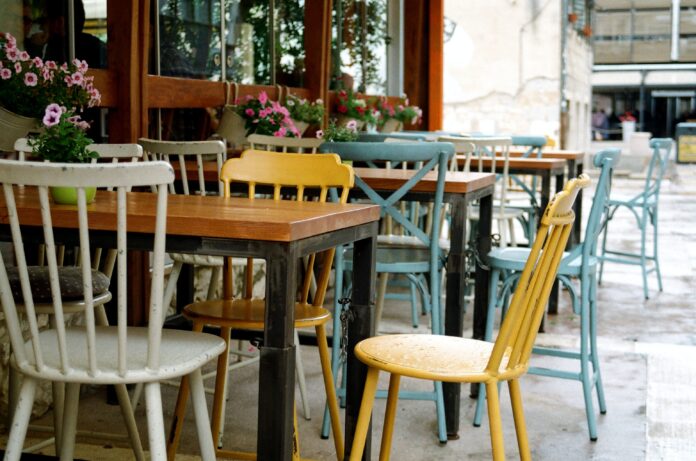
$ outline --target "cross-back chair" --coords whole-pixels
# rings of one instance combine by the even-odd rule
[[[421,246],[410,246],[377,245],[376,273],[402,274],[418,287],[431,306],[431,331],[435,334],[442,334],[442,315],[440,303],[441,283],[444,266],[444,256],[439,245],[440,219],[430,219],[429,227],[424,230],[410,220],[410,214],[404,214],[399,202],[409,193],[416,193],[414,189],[421,179],[431,172],[437,174],[437,182],[434,192],[422,194],[419,199],[432,201],[434,210],[440,210],[443,204],[444,188],[448,162],[455,151],[451,143],[428,142],[379,143],[371,142],[324,143],[319,150],[339,154],[342,159],[374,165],[385,162],[396,164],[403,162],[414,164],[422,162],[422,167],[409,171],[409,178],[396,190],[383,193],[377,191],[356,174],[355,182],[361,193],[374,203],[380,205],[383,218],[389,217],[409,234],[420,240]],[[402,394],[411,399],[435,400],[438,425],[438,439],[443,442],[447,441],[444,414],[444,405],[441,382],[435,382],[433,392],[410,392]],[[343,297],[344,283],[343,271],[352,271],[352,250],[338,251],[336,259],[336,277],[334,303],[334,313],[342,310],[337,301]],[[333,342],[333,370],[335,377],[341,367],[338,341]],[[334,337],[340,334],[342,326],[335,315],[333,324]],[[326,415],[322,434],[326,434],[327,422]],[[338,394],[343,397],[345,390],[342,386]],[[375,319],[379,318],[381,312],[375,312]]]
[[[24,377],[22,383],[5,454],[6,460],[19,460],[21,453],[38,381],[47,380],[66,384],[61,440],[61,459],[73,459],[80,386],[84,384],[113,384],[122,385],[145,382],[150,458],[163,460],[166,453],[159,381],[188,374],[192,382],[201,452],[204,459],[213,459],[214,455],[200,370],[202,366],[223,351],[224,343],[216,336],[182,331],[162,331],[161,319],[164,314],[162,303],[167,197],[167,187],[175,178],[170,166],[161,162],[149,164],[90,164],[78,165],[2,160],[0,164],[0,182],[3,187],[6,218],[14,245],[18,283],[11,284],[7,263],[0,257],[0,296],[13,350],[12,366]],[[80,250],[80,268],[82,287],[93,287],[95,277],[91,269],[90,212],[86,202],[85,187],[114,187],[117,199],[116,264],[118,290],[116,326],[104,325],[95,306],[96,297],[92,289],[84,289],[79,296],[84,304],[84,325],[66,326],[64,303],[66,288],[60,284],[53,221],[55,213],[67,213],[60,209],[52,211],[48,186],[77,187],[78,204],[71,215],[55,221],[77,223],[76,235]],[[151,199],[156,208],[156,219],[154,223],[153,266],[149,311],[150,325],[140,328],[127,326],[127,228],[126,219],[128,208],[127,190],[133,186],[154,186],[158,193]],[[52,313],[56,320],[47,328],[41,330],[35,301],[36,286],[32,285],[24,249],[23,230],[30,213],[21,210],[25,207],[37,209],[36,201],[40,203],[40,219],[46,251]],[[22,303],[21,313],[26,319],[28,340],[23,335],[17,303]]]
[[[306,153],[316,153],[319,146],[322,144],[323,140],[315,138],[299,138],[279,137],[268,135],[252,134],[247,137],[247,140],[250,145],[251,149],[271,151]]]
[[[541,220],[541,224],[509,309],[495,343],[457,337],[429,335],[389,335],[373,337],[362,341],[355,346],[354,353],[368,368],[364,391],[350,455],[350,461],[360,460],[363,453],[380,371],[390,372],[389,396],[387,401],[380,453],[380,460],[389,460],[401,376],[440,381],[484,384],[487,392],[492,451],[492,458],[497,461],[505,459],[498,393],[498,382],[508,382],[521,460],[531,460],[531,454],[528,444],[519,381],[526,372],[533,345],[566,243],[570,234],[574,217],[572,205],[580,188],[589,184],[589,178],[581,177],[568,182],[564,190],[556,195],[549,204]]]
[[[116,260],[116,250],[111,249],[105,252],[101,247],[94,247],[91,265],[95,282],[93,288],[93,300],[100,325],[108,325],[108,320],[103,306],[112,299],[109,286]],[[82,295],[83,291],[77,281],[80,277],[79,260],[72,266],[65,264],[66,246],[58,243],[56,253],[59,280],[65,287],[71,287],[69,294],[62,302],[64,313],[73,314],[83,312],[86,306],[83,299],[72,299],[75,293]],[[109,160],[113,163],[124,161],[137,162],[143,155],[142,148],[137,144],[90,144],[88,149],[96,152],[100,158],[91,160],[93,164],[100,160]],[[52,389],[54,428],[54,437],[23,449],[28,452],[39,449],[47,443],[54,442],[56,449],[56,453],[60,452],[61,431],[63,414],[63,404],[65,387],[63,383],[53,382]],[[118,384],[115,389],[136,459],[143,460],[144,456],[126,387]],[[37,265],[28,267],[34,281],[41,286],[48,286],[49,273],[46,264],[46,246],[40,243]],[[55,327],[55,318],[52,300],[49,292],[35,292],[34,305],[36,312],[48,315],[50,323]],[[9,374],[9,406],[8,416],[11,421],[13,410],[17,401],[20,384],[18,374],[10,367]],[[15,143],[14,148],[20,161],[30,160],[33,156],[33,150],[27,138],[18,138]],[[100,434],[90,431],[79,435],[99,436]]]
[[[293,200],[302,201],[315,199],[325,203],[331,188],[338,189],[338,202],[346,203],[349,191],[354,183],[353,168],[341,163],[338,155],[324,154],[312,155],[246,150],[239,159],[230,159],[223,166],[220,177],[224,187],[224,196],[230,197],[232,184],[245,184],[249,200],[254,200],[257,194],[267,192],[277,201],[286,196],[294,196]],[[294,312],[295,328],[315,327],[337,458],[341,461],[343,453],[343,440],[336,395],[325,328],[325,324],[330,321],[331,314],[323,305],[335,252],[335,248],[309,256]],[[228,259],[224,273],[224,299],[190,304],[184,308],[183,315],[193,321],[194,330],[199,331],[206,325],[220,326],[220,333],[229,348],[231,330],[239,329],[263,330],[264,326],[265,299],[252,298],[250,287],[251,265],[247,269],[247,289],[243,299],[234,299],[231,292],[232,276]],[[224,354],[218,359],[212,419],[212,430],[216,447],[221,447],[221,441],[228,372]],[[187,396],[185,380],[180,387],[174,418],[168,442],[170,458],[175,454],[181,431]],[[223,457],[248,457],[246,453],[218,448],[217,455]],[[309,293],[312,279],[316,280],[316,290],[314,294]],[[296,351],[300,347],[296,337]],[[297,437],[295,447],[300,446]]]
[[[580,316],[580,350],[534,347],[534,353],[570,359],[579,360],[579,371],[569,371],[539,367],[530,367],[530,373],[566,379],[578,380],[582,383],[589,434],[592,440],[597,440],[597,430],[592,395],[593,390],[596,390],[600,413],[607,413],[600,371],[599,355],[596,339],[597,317],[597,246],[599,234],[607,212],[606,204],[610,198],[612,172],[620,157],[620,149],[607,149],[597,153],[593,160],[594,166],[600,169],[591,210],[588,217],[583,241],[568,252],[564,252],[558,271],[557,277],[569,291],[574,312]],[[489,255],[489,266],[491,271],[488,312],[484,340],[491,340],[493,336],[493,328],[496,307],[502,306],[503,315],[506,307],[506,301],[520,275],[529,254],[529,248],[505,248],[492,250]],[[485,396],[480,393],[473,425],[478,426],[481,422]],[[571,279],[578,278],[580,282],[580,291],[577,290]],[[498,291],[498,282],[502,280],[501,287]]]
[[[528,239],[535,234],[537,216],[539,212],[540,195],[538,178],[535,176],[525,178],[524,176],[513,175],[509,176],[512,182],[517,188],[521,189],[521,193],[515,194],[514,192],[509,195],[508,202],[511,208],[522,209],[524,213],[519,220],[525,232],[525,237]],[[546,145],[547,141],[544,136],[522,135],[513,135],[511,138],[511,149],[518,149],[522,151],[522,158],[542,158],[542,148]]]
[[[618,197],[610,199],[607,204],[609,211],[602,241],[602,249],[600,258],[599,280],[601,284],[604,265],[606,261],[632,265],[637,265],[641,267],[643,291],[645,299],[649,299],[648,282],[648,273],[656,272],[659,292],[663,290],[658,253],[658,211],[660,188],[674,144],[674,140],[667,138],[655,138],[650,141],[650,145],[653,151],[648,167],[645,183],[642,191],[633,197]],[[633,252],[607,249],[607,242],[608,226],[617,211],[622,207],[627,208],[634,216],[640,232],[640,248],[638,252]],[[652,228],[652,253],[648,252],[647,243],[650,224]],[[652,261],[653,267],[649,269],[648,264]]]

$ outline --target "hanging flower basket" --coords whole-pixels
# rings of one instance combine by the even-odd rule
[[[15,142],[19,138],[26,137],[29,132],[38,127],[38,120],[34,118],[22,116],[9,111],[0,106],[0,151],[13,151]]]

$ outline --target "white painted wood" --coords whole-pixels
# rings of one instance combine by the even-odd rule
[[[293,152],[302,153],[315,153],[324,140],[315,138],[298,138],[278,137],[267,135],[252,134],[247,137],[247,142],[251,144],[251,149],[255,149],[271,151]]]
[[[68,458],[74,432],[72,424],[78,409],[74,405],[77,383],[104,384],[150,383],[147,390],[151,459],[164,459],[164,436],[159,381],[190,374],[224,351],[224,342],[216,336],[196,332],[161,330],[164,267],[164,250],[166,223],[167,187],[175,178],[171,166],[164,162],[73,165],[0,160],[0,183],[3,189],[24,299],[23,313],[29,328],[27,341],[23,336],[16,304],[11,291],[5,264],[0,254],[0,299],[15,357],[13,366],[25,376],[9,437],[7,459],[17,459],[25,436],[35,390],[35,379],[68,383],[62,439],[63,458]],[[118,326],[99,325],[99,315],[94,315],[95,301],[91,295],[90,236],[87,230],[89,210],[85,202],[84,187],[115,187],[118,195],[117,279],[120,293],[127,294],[127,278],[125,260],[127,251],[126,216],[126,189],[131,186],[155,186],[158,194],[153,253],[152,287],[150,297],[149,318],[154,319],[147,328],[127,327],[126,297],[118,296]],[[85,326],[66,327],[57,270],[48,188],[55,185],[78,187],[79,245],[82,251],[83,282],[85,286]],[[15,185],[38,186],[40,196],[55,319],[52,327],[40,331],[29,284],[22,235],[14,199]],[[199,414],[207,414],[207,408],[197,408]],[[194,400],[194,404],[205,399],[200,394]]]

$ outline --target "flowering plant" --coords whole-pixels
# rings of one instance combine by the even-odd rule
[[[35,118],[40,118],[50,103],[56,103],[73,111],[84,106],[92,107],[100,102],[100,94],[93,84],[93,76],[85,76],[88,66],[86,62],[76,59],[71,63],[58,64],[52,60],[44,62],[38,57],[31,58],[28,53],[17,48],[16,39],[9,33],[0,33],[0,104],[8,110],[20,115]]]
[[[323,102],[320,98],[313,102],[306,99],[301,99],[293,95],[289,95],[286,102],[286,105],[290,113],[291,118],[295,121],[299,121],[311,124],[319,124],[322,122],[324,115],[324,107]]]
[[[367,106],[367,102],[363,99],[357,98],[352,91],[341,90],[337,95],[336,100],[336,105],[335,110],[338,115],[347,117],[373,124],[377,121],[376,120],[372,110]]]
[[[81,119],[71,111],[53,102],[46,107],[42,121],[44,129],[37,137],[28,139],[34,153],[45,160],[53,162],[78,163],[87,163],[93,158],[97,158],[98,154],[87,149],[88,145],[94,142],[86,136],[85,131],[89,128],[89,124]]]
[[[300,134],[290,117],[290,113],[286,107],[282,106],[279,102],[270,100],[266,92],[262,91],[257,98],[248,95],[244,103],[237,105],[236,110],[239,115],[244,118],[247,135],[254,133],[265,135],[272,135],[278,137],[300,137]]]
[[[405,124],[407,123],[414,125],[420,123],[422,115],[422,110],[417,106],[410,106],[407,98],[403,98],[398,104],[394,105],[390,104],[388,100],[384,97],[377,100],[375,106],[381,117],[381,124],[384,124],[385,121],[389,119],[395,119]]]
[[[316,134],[316,138],[322,139],[327,142],[350,142],[358,140],[357,122],[354,120],[349,121],[345,126],[337,125],[335,120],[331,120],[326,130],[324,131],[318,130]]]

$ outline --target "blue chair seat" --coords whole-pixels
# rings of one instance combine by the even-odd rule
[[[430,253],[429,249],[425,248],[409,247],[389,247],[387,248],[378,248],[376,256],[376,272],[403,273],[421,273],[430,271],[430,264],[428,260]],[[353,256],[352,249],[348,249],[344,254],[345,260],[344,264],[347,270],[352,271],[352,264]],[[439,270],[444,266],[440,259]]]
[[[497,268],[505,270],[518,271],[522,270],[530,252],[530,248],[516,247],[508,247],[506,248],[497,248],[492,250],[489,254],[489,260],[491,265]],[[564,252],[562,258],[559,268],[558,274],[574,277],[580,276],[582,267],[582,255],[576,253]],[[598,258],[594,256],[590,256],[588,260],[588,266],[591,268],[596,268],[598,263]]]
[[[646,198],[641,195],[637,196],[631,197],[620,197],[614,198],[608,201],[607,206],[624,206],[631,207],[633,206],[638,207],[647,206],[651,206],[655,205],[656,201],[656,197],[652,195]]]

